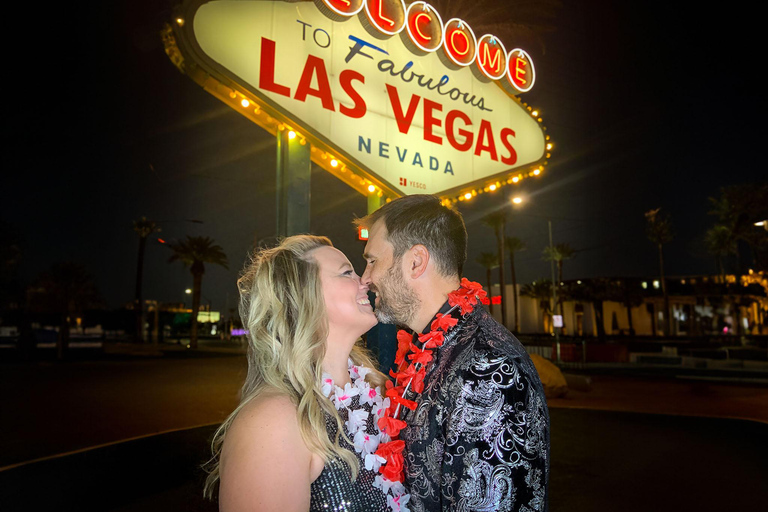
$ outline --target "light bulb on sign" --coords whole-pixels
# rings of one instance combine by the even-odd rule
[[[288,132],[288,138],[292,140],[293,139],[296,137],[296,133],[292,130]]]
[[[242,107],[246,108],[249,107],[250,103],[247,99],[243,98],[240,103]]]

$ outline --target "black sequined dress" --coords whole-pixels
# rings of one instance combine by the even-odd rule
[[[340,445],[356,454],[359,466],[358,477],[353,481],[347,464],[342,459],[336,459],[326,462],[325,466],[319,477],[311,485],[311,491],[310,512],[328,512],[332,511],[359,512],[388,511],[386,497],[382,491],[372,486],[377,473],[365,469],[364,460],[341,435],[339,441]],[[338,411],[344,423],[348,418],[348,411],[363,408],[370,412],[371,406],[366,404],[360,405],[359,396],[354,396],[350,408]],[[337,431],[336,421],[329,416],[326,416],[326,427],[331,441],[335,438]],[[366,432],[373,434],[375,429],[372,418],[369,417]],[[343,423],[344,431],[351,441],[352,437]]]

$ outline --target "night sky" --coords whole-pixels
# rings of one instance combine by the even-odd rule
[[[236,306],[236,278],[253,244],[272,241],[275,233],[275,140],[210,95],[173,66],[163,51],[159,30],[172,16],[169,2],[141,0],[63,4],[44,12],[20,11],[14,16],[25,29],[23,38],[4,34],[7,94],[3,109],[11,135],[6,135],[0,207],[0,218],[22,234],[24,252],[19,276],[27,283],[55,262],[76,261],[88,267],[109,307],[118,307],[133,298],[138,240],[131,223],[142,216],[161,222],[164,240],[193,235],[212,236],[229,256],[230,270],[209,266],[203,282],[203,301],[220,310]],[[714,222],[707,199],[723,186],[767,179],[761,153],[765,105],[760,88],[762,35],[755,12],[682,8],[632,0],[565,1],[552,23],[558,30],[543,36],[544,46],[528,47],[538,70],[536,87],[524,100],[539,109],[556,148],[545,176],[515,188],[528,199],[512,213],[507,235],[522,237],[529,249],[517,256],[518,280],[523,283],[549,276],[549,264],[540,258],[547,241],[547,220],[552,219],[555,243],[567,242],[580,252],[564,264],[565,279],[601,276],[652,276],[658,271],[655,247],[645,238],[643,212],[659,206],[670,212],[677,235],[666,252],[669,276],[716,272],[714,260],[703,248],[701,237]],[[362,247],[351,225],[352,218],[366,214],[366,199],[324,171],[315,168],[312,177],[312,232],[329,236],[362,272]],[[168,264],[169,249],[150,242],[146,255],[144,298],[180,302],[193,279],[181,263]],[[502,193],[460,204],[471,237],[466,276],[484,282],[484,270],[473,261],[481,251],[493,251],[493,233],[479,218],[503,204]],[[443,18],[464,17],[479,34],[488,17],[513,19],[529,2],[493,3],[481,0],[469,14],[460,11],[463,2],[436,3]],[[509,48],[516,43],[499,34]]]

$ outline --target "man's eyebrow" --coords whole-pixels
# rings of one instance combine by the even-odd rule
[[[366,251],[363,255],[363,258],[366,260],[370,259],[374,256],[367,252]]]

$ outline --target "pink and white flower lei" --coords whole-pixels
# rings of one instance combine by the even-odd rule
[[[411,496],[406,493],[402,482],[389,480],[385,475],[379,474],[383,464],[386,465],[388,451],[384,447],[392,443],[390,436],[380,430],[378,424],[379,419],[385,416],[391,405],[390,399],[382,395],[379,387],[371,387],[365,380],[365,376],[373,370],[355,365],[350,358],[348,369],[352,383],[345,385],[343,389],[335,385],[330,375],[323,372],[321,383],[323,394],[330,398],[337,410],[348,409],[348,419],[345,424],[352,439],[355,451],[360,454],[364,462],[364,470],[377,473],[373,485],[384,493],[391,512],[409,512],[407,504]],[[372,405],[370,413],[363,409],[349,410],[353,397],[359,395],[360,404]],[[366,433],[366,427],[369,423],[374,426],[376,434]]]

